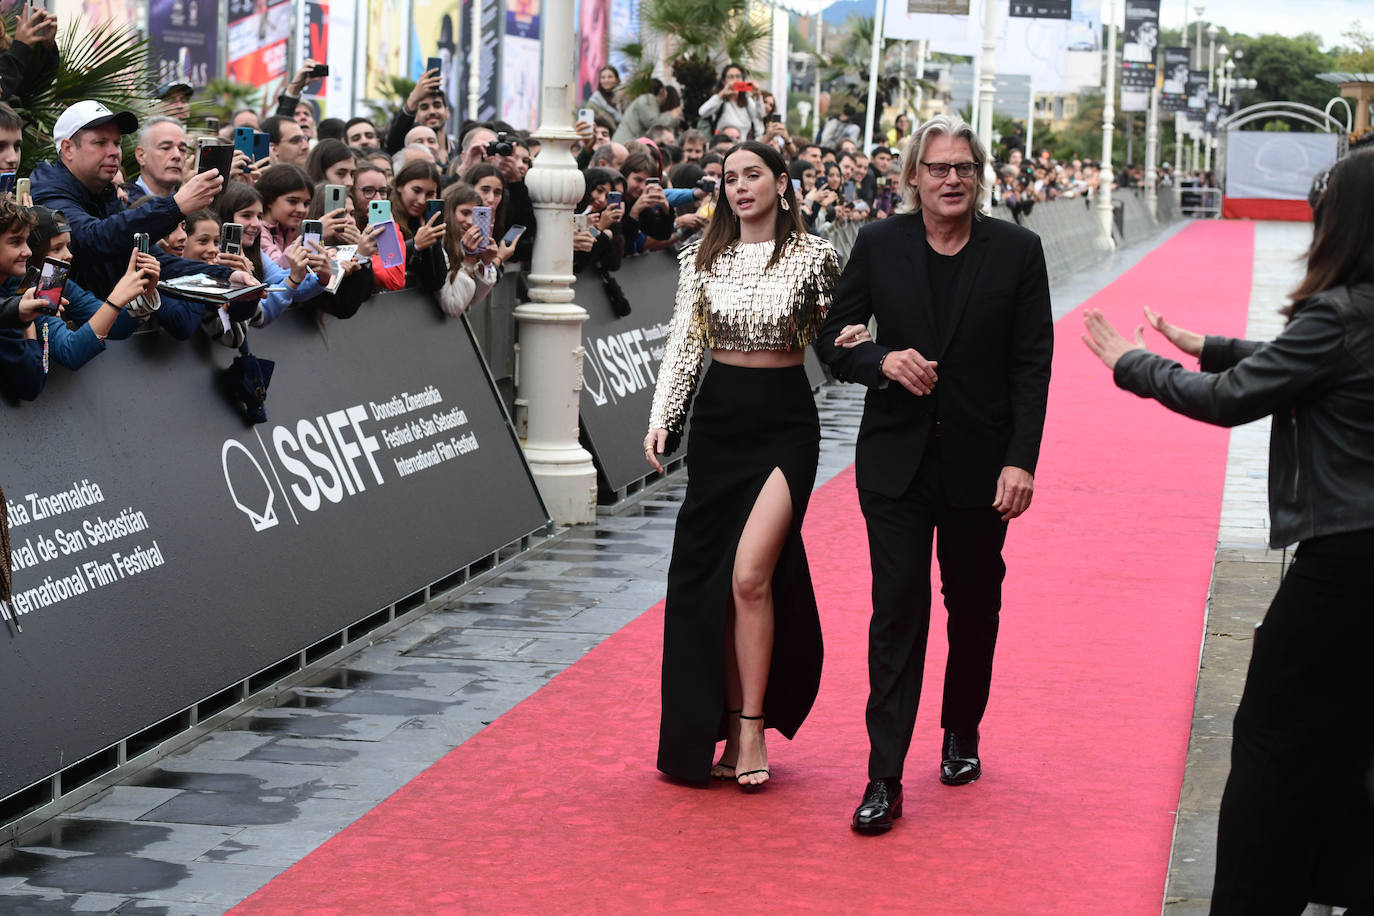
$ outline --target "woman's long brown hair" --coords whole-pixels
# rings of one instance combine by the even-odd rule
[[[1374,148],[1351,153],[1339,160],[1331,169],[1326,188],[1314,207],[1314,236],[1307,253],[1307,268],[1303,280],[1290,296],[1292,303],[1281,311],[1291,318],[1308,297],[1337,287],[1374,280],[1374,220],[1370,216],[1370,202],[1374,200]]]
[[[775,247],[766,267],[772,267],[782,256],[792,237],[804,235],[806,231],[785,161],[775,147],[755,141],[743,141],[725,154],[725,166],[734,154],[744,151],[751,152],[760,157],[775,177],[787,177],[782,196],[789,208],[775,207]],[[695,259],[697,271],[705,271],[725,249],[739,241],[741,230],[740,218],[731,207],[722,182],[713,216],[705,231]]]

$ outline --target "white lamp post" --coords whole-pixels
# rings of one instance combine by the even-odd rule
[[[1208,27],[1207,33],[1209,41],[1208,85],[1209,93],[1209,109],[1210,107],[1210,95],[1215,91],[1216,55],[1217,48],[1216,39],[1220,32],[1214,24]],[[1207,134],[1204,138],[1204,172],[1212,170],[1212,159],[1215,143],[1215,137],[1211,134]]]
[[[573,302],[572,214],[586,183],[570,151],[577,138],[570,121],[576,101],[571,41],[548,40],[542,43],[542,86],[541,123],[535,134],[544,149],[526,179],[539,225],[528,276],[530,300],[514,309],[520,332],[519,397],[529,405],[525,453],[543,500],[555,523],[562,525],[592,523],[596,516],[597,479],[591,455],[580,446],[578,421],[583,357],[580,328],[588,313]],[[554,0],[544,6],[544,27],[548,36],[573,35],[573,0]]]
[[[1115,112],[1114,100],[1115,92],[1115,59],[1117,35],[1114,4],[1109,0],[1107,8],[1108,37],[1103,122],[1103,143],[1096,206],[1102,232],[1102,246],[1109,250],[1114,248],[1113,226],[1114,222],[1112,196],[1112,184],[1114,180],[1114,172],[1112,168],[1113,140]]]
[[[995,59],[997,39],[997,0],[984,0],[984,31],[979,80],[977,87],[979,102],[977,112],[977,131],[988,152],[988,160],[984,165],[986,186],[992,188],[995,178],[992,163],[994,144],[993,129],[995,97],[995,80],[996,70]],[[991,194],[984,206],[990,208]]]

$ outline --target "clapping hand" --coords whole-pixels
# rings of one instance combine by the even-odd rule
[[[1185,354],[1195,357],[1200,357],[1205,341],[1204,335],[1182,329],[1167,322],[1162,315],[1153,311],[1148,306],[1144,308],[1144,313],[1149,324]]]
[[[1135,328],[1134,343],[1128,340],[1117,332],[1098,309],[1090,309],[1085,312],[1084,320],[1087,333],[1081,335],[1082,340],[1095,355],[1099,357],[1108,368],[1113,370],[1121,357],[1127,352],[1137,349],[1146,350],[1142,325]]]

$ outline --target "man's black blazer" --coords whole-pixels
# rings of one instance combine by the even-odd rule
[[[859,232],[816,347],[838,379],[862,383],[869,387],[856,450],[857,487],[896,498],[910,486],[938,419],[945,495],[954,506],[991,506],[1002,467],[1011,465],[1035,473],[1045,416],[1053,346],[1053,322],[1043,249],[1038,235],[1007,221],[976,216],[953,302],[941,303],[939,326],[932,314],[925,253],[925,228],[922,216],[917,212],[874,221]],[[881,375],[877,364],[885,353],[909,348],[936,362],[938,379],[931,394],[919,397]],[[871,315],[877,319],[877,339],[847,350],[833,344],[843,326],[867,323]]]

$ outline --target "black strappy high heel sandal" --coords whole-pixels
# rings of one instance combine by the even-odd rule
[[[710,778],[724,780],[732,780],[736,778],[735,774],[736,766],[731,764],[726,764],[721,760],[712,765],[712,771],[719,769],[732,771],[728,773],[712,773]],[[726,716],[739,716],[743,713],[741,708],[736,710],[727,710]]]
[[[771,778],[771,771],[767,768],[761,768],[743,772],[736,775],[736,782],[742,790],[749,792],[757,791],[767,784],[768,780],[758,784],[738,781],[752,775],[760,773],[767,775]],[[764,719],[764,715],[750,716],[740,713],[741,720],[760,721]]]

